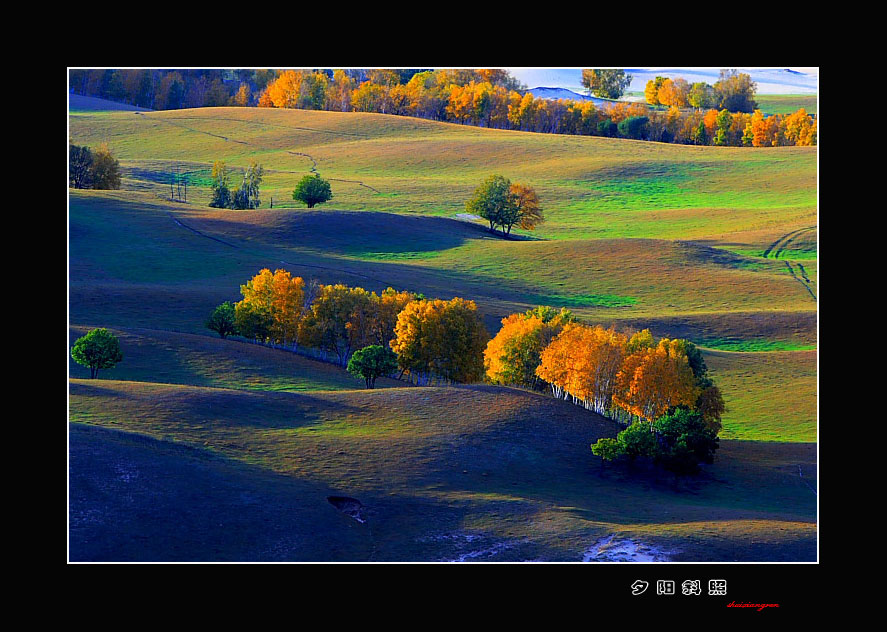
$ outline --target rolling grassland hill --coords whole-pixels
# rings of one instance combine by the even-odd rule
[[[125,360],[91,381],[85,368],[70,362],[70,560],[547,560],[810,561],[816,559],[817,322],[816,149],[687,147],[611,139],[500,131],[373,114],[235,108],[142,112],[118,110],[71,96],[70,143],[93,146],[106,141],[121,161],[124,183],[117,191],[69,191],[70,342],[94,327],[108,327],[120,338]],[[655,335],[685,337],[699,344],[728,405],[716,463],[678,489],[652,472],[603,468],[588,446],[601,436],[615,436],[618,425],[549,395],[486,385],[418,388],[383,379],[370,392],[340,367],[277,349],[214,336],[203,323],[216,304],[240,299],[239,287],[262,268],[379,291],[389,286],[446,299],[458,296],[475,300],[492,335],[505,315],[541,304],[568,307],[586,322],[651,329]],[[490,172],[535,185],[548,219],[539,229],[504,241],[464,215],[465,199]],[[210,209],[210,170],[217,159],[237,171],[258,160],[266,169],[259,210]],[[310,211],[291,200],[296,180],[314,171],[331,181],[334,199]],[[169,200],[170,176],[176,172],[189,183],[187,202]]]

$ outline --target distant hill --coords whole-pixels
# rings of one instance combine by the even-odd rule
[[[614,102],[609,100],[596,97],[592,97],[581,94],[565,88],[547,87],[535,87],[528,90],[535,98],[539,98],[555,100],[562,99],[577,101],[592,101],[596,107],[611,107]]]

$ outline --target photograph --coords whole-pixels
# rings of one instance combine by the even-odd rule
[[[598,568],[626,574],[612,590],[630,601],[708,601],[721,607],[775,611],[782,595],[739,581],[743,566],[802,573],[819,565],[819,216],[818,67],[298,67],[294,68],[111,66],[66,68],[67,82],[67,525],[67,565],[146,564],[499,565]]]

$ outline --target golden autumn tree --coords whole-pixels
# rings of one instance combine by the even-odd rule
[[[517,211],[519,219],[518,222],[519,227],[526,230],[533,230],[540,224],[544,222],[544,215],[540,204],[538,195],[533,187],[522,183],[513,183],[510,187],[509,192]]]
[[[267,340],[276,344],[290,345],[296,342],[303,310],[304,282],[301,277],[292,277],[288,271],[279,269],[272,274],[269,269],[263,269],[254,277],[241,287],[242,300],[235,304],[235,322],[238,330],[242,335],[264,341]]]
[[[334,355],[339,364],[346,366],[353,352],[374,342],[372,328],[374,310],[370,293],[359,287],[352,288],[342,284],[320,286],[309,311],[305,313],[299,332],[299,343],[307,347],[312,347]]]
[[[434,379],[450,382],[473,382],[482,378],[484,370],[482,353],[490,337],[477,312],[475,303],[457,297],[449,301],[439,300],[416,300],[407,304],[398,316],[394,339],[390,346],[398,356],[399,365],[404,372],[408,372],[411,381],[415,378],[419,384],[428,384]]]
[[[622,366],[627,337],[611,328],[605,329],[599,325],[594,327],[572,323],[565,326],[562,332],[543,350],[537,375],[551,384],[554,395],[558,397],[572,397],[574,402],[603,415],[610,415],[613,407],[613,398],[616,388],[616,377]]]
[[[616,392],[613,397],[613,403],[635,416],[651,423],[673,407],[683,405],[689,407],[694,406],[700,393],[687,356],[680,342],[663,338],[655,348],[643,348],[626,358],[616,380]]]
[[[566,323],[575,321],[572,313],[564,309],[559,312],[549,307],[540,307],[523,314],[513,314],[502,320],[502,327],[494,338],[490,340],[484,352],[484,363],[487,379],[496,384],[516,385],[532,388],[538,387],[541,381],[535,370],[540,366],[542,350],[560,333]]]
[[[660,104],[668,106],[674,106],[680,108],[687,107],[688,103],[687,99],[690,89],[688,82],[680,77],[676,79],[666,79],[660,86],[657,93],[657,97]]]
[[[395,337],[395,329],[399,313],[411,302],[417,299],[416,294],[404,291],[398,291],[390,286],[378,296],[373,293],[371,297],[375,307],[373,319],[371,325],[371,333],[374,343],[387,348]]]
[[[272,325],[271,332],[272,340],[278,344],[291,345],[297,341],[300,323],[303,315],[304,281],[301,277],[292,277],[287,270],[277,269],[271,279],[272,301],[271,307]]]
[[[266,92],[268,100],[277,108],[295,108],[299,107],[303,75],[302,71],[286,70],[279,74],[273,82],[268,85]]]
[[[801,146],[810,146],[815,145],[816,131],[815,132],[816,125],[811,116],[809,116],[804,108],[801,108],[793,114],[788,115],[783,119],[784,129],[784,134],[787,144]]]
[[[270,337],[273,323],[272,318],[272,310],[273,294],[272,283],[273,275],[270,270],[266,268],[261,271],[240,288],[243,299],[235,304],[235,322],[238,332],[245,337],[264,342]]]
[[[232,98],[233,104],[240,107],[245,107],[249,106],[251,95],[250,86],[246,83],[241,83],[236,93]]]

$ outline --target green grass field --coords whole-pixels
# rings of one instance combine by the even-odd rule
[[[71,559],[416,560],[578,560],[598,539],[614,534],[660,548],[676,560],[812,560],[816,558],[817,324],[816,148],[710,148],[490,130],[384,115],[242,108],[214,108],[160,112],[102,111],[100,103],[79,103],[71,96],[70,141],[75,144],[109,143],[125,170],[122,190],[69,192],[70,342],[94,327],[109,327],[120,338],[125,361],[90,381],[86,369],[70,361]],[[717,463],[678,490],[649,472],[601,471],[589,443],[619,430],[612,423],[545,395],[495,387],[413,388],[381,379],[373,392],[338,367],[277,349],[216,337],[202,324],[216,304],[239,299],[239,287],[263,267],[379,291],[390,285],[440,298],[459,296],[475,300],[492,335],[505,315],[541,304],[567,306],[588,322],[653,330],[654,335],[688,338],[699,344],[728,405]],[[539,231],[503,241],[477,223],[457,218],[473,188],[493,171],[536,186],[548,220]],[[214,159],[239,169],[256,159],[268,170],[257,212],[209,209],[208,173]],[[314,167],[333,184],[334,200],[317,209],[296,208],[289,194],[296,180]],[[338,512],[324,499],[331,495],[354,496],[372,512],[364,525]],[[168,201],[168,173],[189,172],[188,204]],[[155,503],[134,518],[128,504]],[[231,526],[230,533],[214,529],[210,515]]]
[[[759,94],[755,98],[759,108],[764,114],[788,114],[796,112],[799,108],[804,108],[808,114],[817,114],[818,106],[818,95],[804,94],[787,94],[783,95]]]

